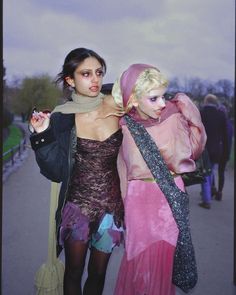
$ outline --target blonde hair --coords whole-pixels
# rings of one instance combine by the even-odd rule
[[[144,94],[149,92],[151,89],[156,88],[166,88],[168,85],[168,81],[162,73],[156,68],[149,67],[142,72],[141,72],[137,79],[135,83],[131,94],[129,98],[125,108],[125,112],[127,113],[132,109],[133,105],[133,98],[140,99]],[[123,106],[123,101],[120,84],[121,75],[115,82],[113,86],[112,92],[112,96],[113,96],[116,103]]]
[[[127,104],[126,110],[127,114],[131,109],[133,106],[132,102],[133,98],[139,99],[142,98],[145,93],[147,93],[154,88],[165,88],[167,87],[169,82],[168,81],[165,77],[158,69],[154,68],[148,68],[141,73],[137,80],[135,84],[131,95]]]
[[[204,104],[210,104],[208,103],[218,105],[218,99],[216,95],[211,94],[207,94],[204,99]]]

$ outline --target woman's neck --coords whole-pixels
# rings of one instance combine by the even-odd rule
[[[103,100],[104,96],[101,92],[97,96],[93,97],[88,96],[80,94],[79,94],[74,91],[72,94],[72,101],[80,107],[81,112],[89,112],[93,111],[98,108],[101,104]]]

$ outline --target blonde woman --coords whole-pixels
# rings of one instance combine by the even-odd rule
[[[172,281],[172,277],[176,247],[180,231],[183,238],[188,237],[191,255],[184,249],[193,272],[193,281],[189,283],[185,275],[186,285],[182,287],[186,292],[196,284],[196,270],[194,256],[188,222],[188,207],[186,198],[184,204],[178,204],[179,198],[173,198],[176,194],[185,192],[184,184],[180,175],[181,173],[195,171],[195,161],[203,150],[206,140],[205,130],[198,109],[190,99],[183,93],[179,93],[171,100],[166,102],[164,96],[167,89],[168,81],[156,67],[144,64],[133,64],[123,73],[114,85],[112,93],[116,102],[122,104],[127,114],[120,120],[123,136],[123,140],[118,156],[118,170],[121,182],[121,189],[124,202],[126,231],[125,240],[125,252],[121,264],[115,290],[115,295],[175,295],[175,287]],[[159,179],[155,179],[152,172],[149,168],[153,165],[152,158],[159,161],[159,155],[152,151],[152,142],[158,149],[165,163],[159,174]],[[172,181],[164,183],[169,173]],[[145,132],[139,136],[140,125]],[[177,225],[178,213],[181,219]],[[181,210],[176,212],[175,205]],[[181,222],[185,227],[184,232],[182,229]]]

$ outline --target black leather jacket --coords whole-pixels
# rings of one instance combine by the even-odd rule
[[[50,120],[50,126],[44,132],[38,133],[33,133],[30,137],[31,146],[35,153],[36,160],[40,169],[40,173],[53,182],[61,183],[57,209],[55,219],[56,217],[57,243],[57,255],[59,255],[62,249],[59,245],[58,240],[59,228],[61,220],[61,212],[65,203],[67,189],[70,178],[70,176],[74,162],[74,155],[76,147],[76,136],[74,124],[75,121],[74,114],[52,113]]]

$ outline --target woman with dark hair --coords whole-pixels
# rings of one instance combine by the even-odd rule
[[[31,119],[31,126],[33,133],[30,137],[32,147],[35,152],[36,160],[43,175],[52,181],[61,183],[56,219],[58,244],[58,256],[63,246],[65,253],[64,295],[85,295],[102,294],[107,266],[113,248],[121,243],[123,232],[122,224],[123,216],[123,205],[121,197],[119,179],[116,162],[119,149],[122,139],[122,133],[118,123],[120,117],[123,113],[115,103],[111,95],[103,95],[101,91],[102,83],[106,70],[106,64],[103,58],[93,51],[85,48],[78,48],[73,50],[66,56],[62,70],[58,75],[57,82],[62,82],[65,89],[72,88],[72,92],[70,100],[63,104],[55,107],[52,113],[34,112]],[[84,269],[85,261],[88,248],[90,248],[90,256],[88,264],[88,276],[82,292],[81,280]]]

